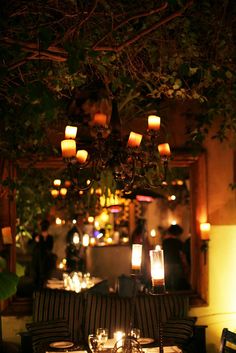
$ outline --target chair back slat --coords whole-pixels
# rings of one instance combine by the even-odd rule
[[[226,328],[225,327],[222,331],[221,340],[220,349],[219,353],[235,353],[236,351],[236,333],[231,331]]]

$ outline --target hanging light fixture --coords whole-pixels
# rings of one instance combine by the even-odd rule
[[[66,126],[65,133],[65,138],[61,143],[62,156],[67,166],[68,174],[70,176],[73,187],[77,190],[86,190],[90,188],[94,181],[99,181],[103,173],[110,171],[115,182],[119,185],[119,189],[123,190],[128,193],[135,187],[154,188],[166,185],[166,181],[168,166],[168,160],[171,154],[169,145],[168,143],[158,144],[161,121],[160,117],[153,115],[148,116],[147,130],[144,135],[133,131],[130,132],[128,138],[124,139],[121,135],[121,123],[118,114],[117,104],[113,100],[111,119],[104,113],[99,111],[93,114],[90,124],[87,123],[89,135],[86,141],[82,133],[80,136],[80,131],[86,122],[82,122],[76,126]]]

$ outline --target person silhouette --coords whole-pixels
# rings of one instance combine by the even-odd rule
[[[165,285],[167,290],[171,291],[182,290],[187,290],[191,288],[188,281],[189,270],[189,266],[184,251],[184,245],[180,238],[183,232],[183,228],[177,224],[176,225],[172,225],[167,229],[166,233],[163,238],[162,245],[163,250],[164,254],[165,272]]]

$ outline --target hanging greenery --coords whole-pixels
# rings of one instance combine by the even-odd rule
[[[188,134],[191,143],[201,143],[213,124],[217,123],[218,129],[213,137],[223,140],[227,137],[228,132],[235,133],[236,126],[235,105],[236,101],[235,66],[235,41],[234,32],[236,9],[235,1],[220,2],[213,0],[190,1],[184,0],[170,0],[161,2],[138,0],[133,1],[119,0],[64,1],[44,0],[33,1],[19,0],[7,0],[0,3],[1,46],[0,59],[0,147],[2,156],[16,160],[35,157],[43,159],[47,156],[60,156],[58,141],[51,133],[63,133],[63,125],[67,118],[76,121],[79,116],[78,112],[72,116],[69,109],[75,100],[76,94],[81,87],[96,87],[100,81],[110,98],[116,98],[123,125],[127,124],[131,117],[142,120],[144,113],[160,110],[169,102],[183,101],[197,104],[197,112],[189,119]],[[27,180],[36,181],[34,186],[25,181],[27,174],[21,176],[18,187],[30,185],[25,193],[28,204],[24,205],[19,191],[18,196],[19,213],[22,208],[26,214],[20,218],[31,221],[38,212],[42,214],[51,203],[43,190],[48,191],[48,184],[44,182],[44,177],[38,172]],[[45,204],[38,205],[40,196]],[[29,213],[34,209],[34,215]]]

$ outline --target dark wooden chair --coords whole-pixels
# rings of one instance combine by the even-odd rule
[[[236,351],[236,333],[230,331],[226,328],[225,327],[222,331],[221,340],[220,349],[219,353],[235,353]]]

